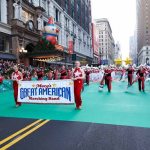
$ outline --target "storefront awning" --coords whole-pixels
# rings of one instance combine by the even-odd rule
[[[46,56],[38,56],[33,58],[33,60],[37,61],[48,62],[46,63],[51,62],[60,61],[64,59],[61,55],[48,55]]]
[[[0,53],[0,59],[11,60],[16,60],[17,58],[14,54],[6,53]]]
[[[73,64],[71,63],[59,62],[48,62],[48,64],[63,65],[68,65],[73,66]]]

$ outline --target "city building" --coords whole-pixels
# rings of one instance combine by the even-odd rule
[[[136,40],[137,42],[136,33],[135,35],[130,37],[129,44],[130,48],[129,46],[129,56],[132,60],[133,65],[134,64],[137,64],[137,45]]]
[[[73,43],[72,49],[74,54],[76,54],[76,59],[81,61],[84,64],[91,64],[93,59],[92,43],[91,32],[91,4],[90,0],[82,1],[66,0],[68,1],[60,0],[13,0],[11,1],[3,0],[6,1],[7,15],[3,13],[1,14],[5,20],[9,21],[4,25],[10,30],[9,34],[11,35],[10,38],[11,43],[9,48],[6,49],[16,55],[17,59],[22,62],[26,62],[27,64],[32,63],[37,58],[41,59],[45,59],[45,55],[47,57],[48,53],[42,54],[36,53],[35,48],[36,43],[38,42],[41,37],[43,28],[46,24],[50,16],[54,18],[56,24],[60,31],[58,37],[58,44],[63,48],[63,52],[55,52],[55,50],[53,54],[49,55],[49,58],[52,57],[58,53],[62,58],[61,64],[62,63],[68,64],[72,63],[72,55],[69,54],[69,42]],[[34,51],[34,56],[30,53]]]
[[[146,64],[150,66],[150,46],[144,46],[140,51],[138,54],[138,62],[139,66],[141,64],[144,64],[142,65]]]
[[[32,5],[29,1],[25,0],[12,0],[10,1],[6,0],[2,0],[0,5],[1,11],[0,9],[1,15],[1,21],[0,26],[4,28],[1,30],[2,34],[0,34],[0,59],[13,60],[19,61],[17,62],[20,63],[26,63],[26,65],[27,65],[32,62],[32,58],[30,58],[26,53],[31,52],[41,36],[41,31],[38,30],[37,25],[38,27],[37,22],[38,14],[42,14],[44,11],[42,7],[36,7]]]
[[[69,40],[73,42],[73,53],[76,54],[76,59],[81,61],[82,64],[90,64],[92,63],[93,55],[92,47],[91,28],[91,4],[90,0],[83,1],[67,0],[68,1],[60,0],[54,0],[48,1],[49,3],[47,4],[47,1],[37,0],[32,0],[32,2],[36,7],[40,5],[42,7],[46,10],[46,13],[50,16],[54,17],[56,25],[57,25],[60,30],[60,32],[58,38],[59,44],[63,46],[66,52],[67,51],[68,51]],[[46,16],[42,18],[42,19],[45,23],[47,20]],[[69,57],[64,57],[69,60],[66,61],[70,62],[71,61]]]
[[[138,60],[138,64],[145,63],[146,63],[146,61],[150,59],[150,53],[149,55],[150,51],[149,47],[150,45],[150,1],[148,0],[138,0],[136,1],[137,9],[137,44]],[[145,60],[142,60],[143,59]]]
[[[99,49],[98,34],[97,33],[96,26],[93,22],[92,25],[92,41],[93,55],[93,64],[100,64],[100,60]]]
[[[61,30],[59,37],[59,42],[62,46],[67,47],[68,47],[68,41],[69,39],[73,41],[74,45],[74,52],[77,56],[76,58],[82,62],[82,64],[91,64],[93,59],[92,43],[91,24],[92,19],[91,18],[91,4],[90,0],[85,0],[87,1],[81,0],[82,1],[70,0],[65,1],[63,0],[55,0],[56,2],[57,3],[53,2],[53,6],[52,4],[50,8],[54,10],[52,14],[50,15],[53,16],[55,18],[56,22],[60,22],[62,27],[61,26],[60,32]]]
[[[1,58],[5,59],[9,59],[14,60],[16,59],[16,56],[12,54],[11,53],[11,49],[12,51],[11,46],[11,27],[8,23],[8,7],[7,0],[1,0],[0,3],[0,60]]]
[[[122,58],[121,51],[121,47],[119,42],[118,41],[115,45],[115,53],[114,57],[115,59]]]
[[[99,37],[98,35],[99,39],[99,46],[101,47],[99,47],[101,59],[101,63],[104,64],[112,64],[114,62],[114,58],[115,44],[114,39],[112,35],[112,31],[109,21],[105,18],[101,18],[103,19],[97,19],[95,20],[96,24],[96,26],[98,33]]]

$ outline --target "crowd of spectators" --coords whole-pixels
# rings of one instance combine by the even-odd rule
[[[16,65],[18,66],[19,70],[23,75],[23,80],[51,80],[66,79],[70,79],[72,75],[72,68],[70,67],[66,68],[64,65],[60,66],[52,66],[48,65],[45,67],[39,67],[41,66],[34,67],[30,65],[28,66],[23,65],[25,64],[16,64],[16,62],[10,61],[8,61],[0,60],[0,82],[1,84],[4,79],[6,80],[10,80],[11,78],[12,72],[14,71],[13,67]]]

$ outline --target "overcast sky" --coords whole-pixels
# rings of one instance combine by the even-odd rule
[[[133,35],[136,28],[136,0],[91,0],[92,4],[92,17],[93,19],[104,18],[108,18],[109,21],[112,28],[112,30],[115,41],[119,41],[121,45],[122,53],[124,58],[128,56],[129,48],[129,37]]]

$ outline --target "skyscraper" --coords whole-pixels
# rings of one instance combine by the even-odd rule
[[[96,31],[96,26],[93,22],[92,25],[92,40],[93,54],[93,63],[95,64],[99,64],[100,63],[99,50],[98,38],[97,29]]]
[[[91,30],[92,32],[91,21],[92,21],[91,14],[91,0],[53,0],[53,4],[51,3],[50,2],[51,7],[52,5],[56,8],[55,9],[52,7],[50,8],[54,9],[54,12],[50,14],[55,17],[56,22],[60,22],[58,21],[61,20],[62,27],[61,31],[62,35],[60,34],[62,37],[62,43],[61,41],[60,44],[67,47],[67,43],[66,46],[63,42],[66,41],[67,38],[64,37],[64,35],[68,36],[68,38],[71,36],[73,36],[74,42],[74,52],[76,55],[78,60],[79,60],[84,64],[89,64],[91,63],[93,58],[92,43]],[[57,14],[59,14],[58,17],[57,16]],[[57,20],[57,18],[59,18],[61,18]]]
[[[72,17],[71,18],[77,22],[85,31],[89,33],[90,31],[89,25],[91,22],[91,0],[55,0],[68,15]]]
[[[97,19],[95,20],[96,24],[97,31],[99,40],[99,49],[101,56],[101,60],[102,64],[109,64],[113,63],[114,59],[115,45],[114,39],[112,35],[112,31],[109,21],[105,18],[101,18],[103,19]]]
[[[134,35],[130,37],[129,42],[129,55],[132,60],[133,64],[137,64],[137,46],[136,48],[137,45],[136,40],[137,36],[136,38],[136,32]]]
[[[150,59],[150,48],[149,50],[150,42],[150,1],[148,0],[137,0],[137,45],[138,57],[138,61],[139,65],[141,63],[146,63],[146,60]]]
[[[121,46],[118,40],[115,45],[115,57],[114,55],[115,59],[121,58],[122,57],[121,54]]]

